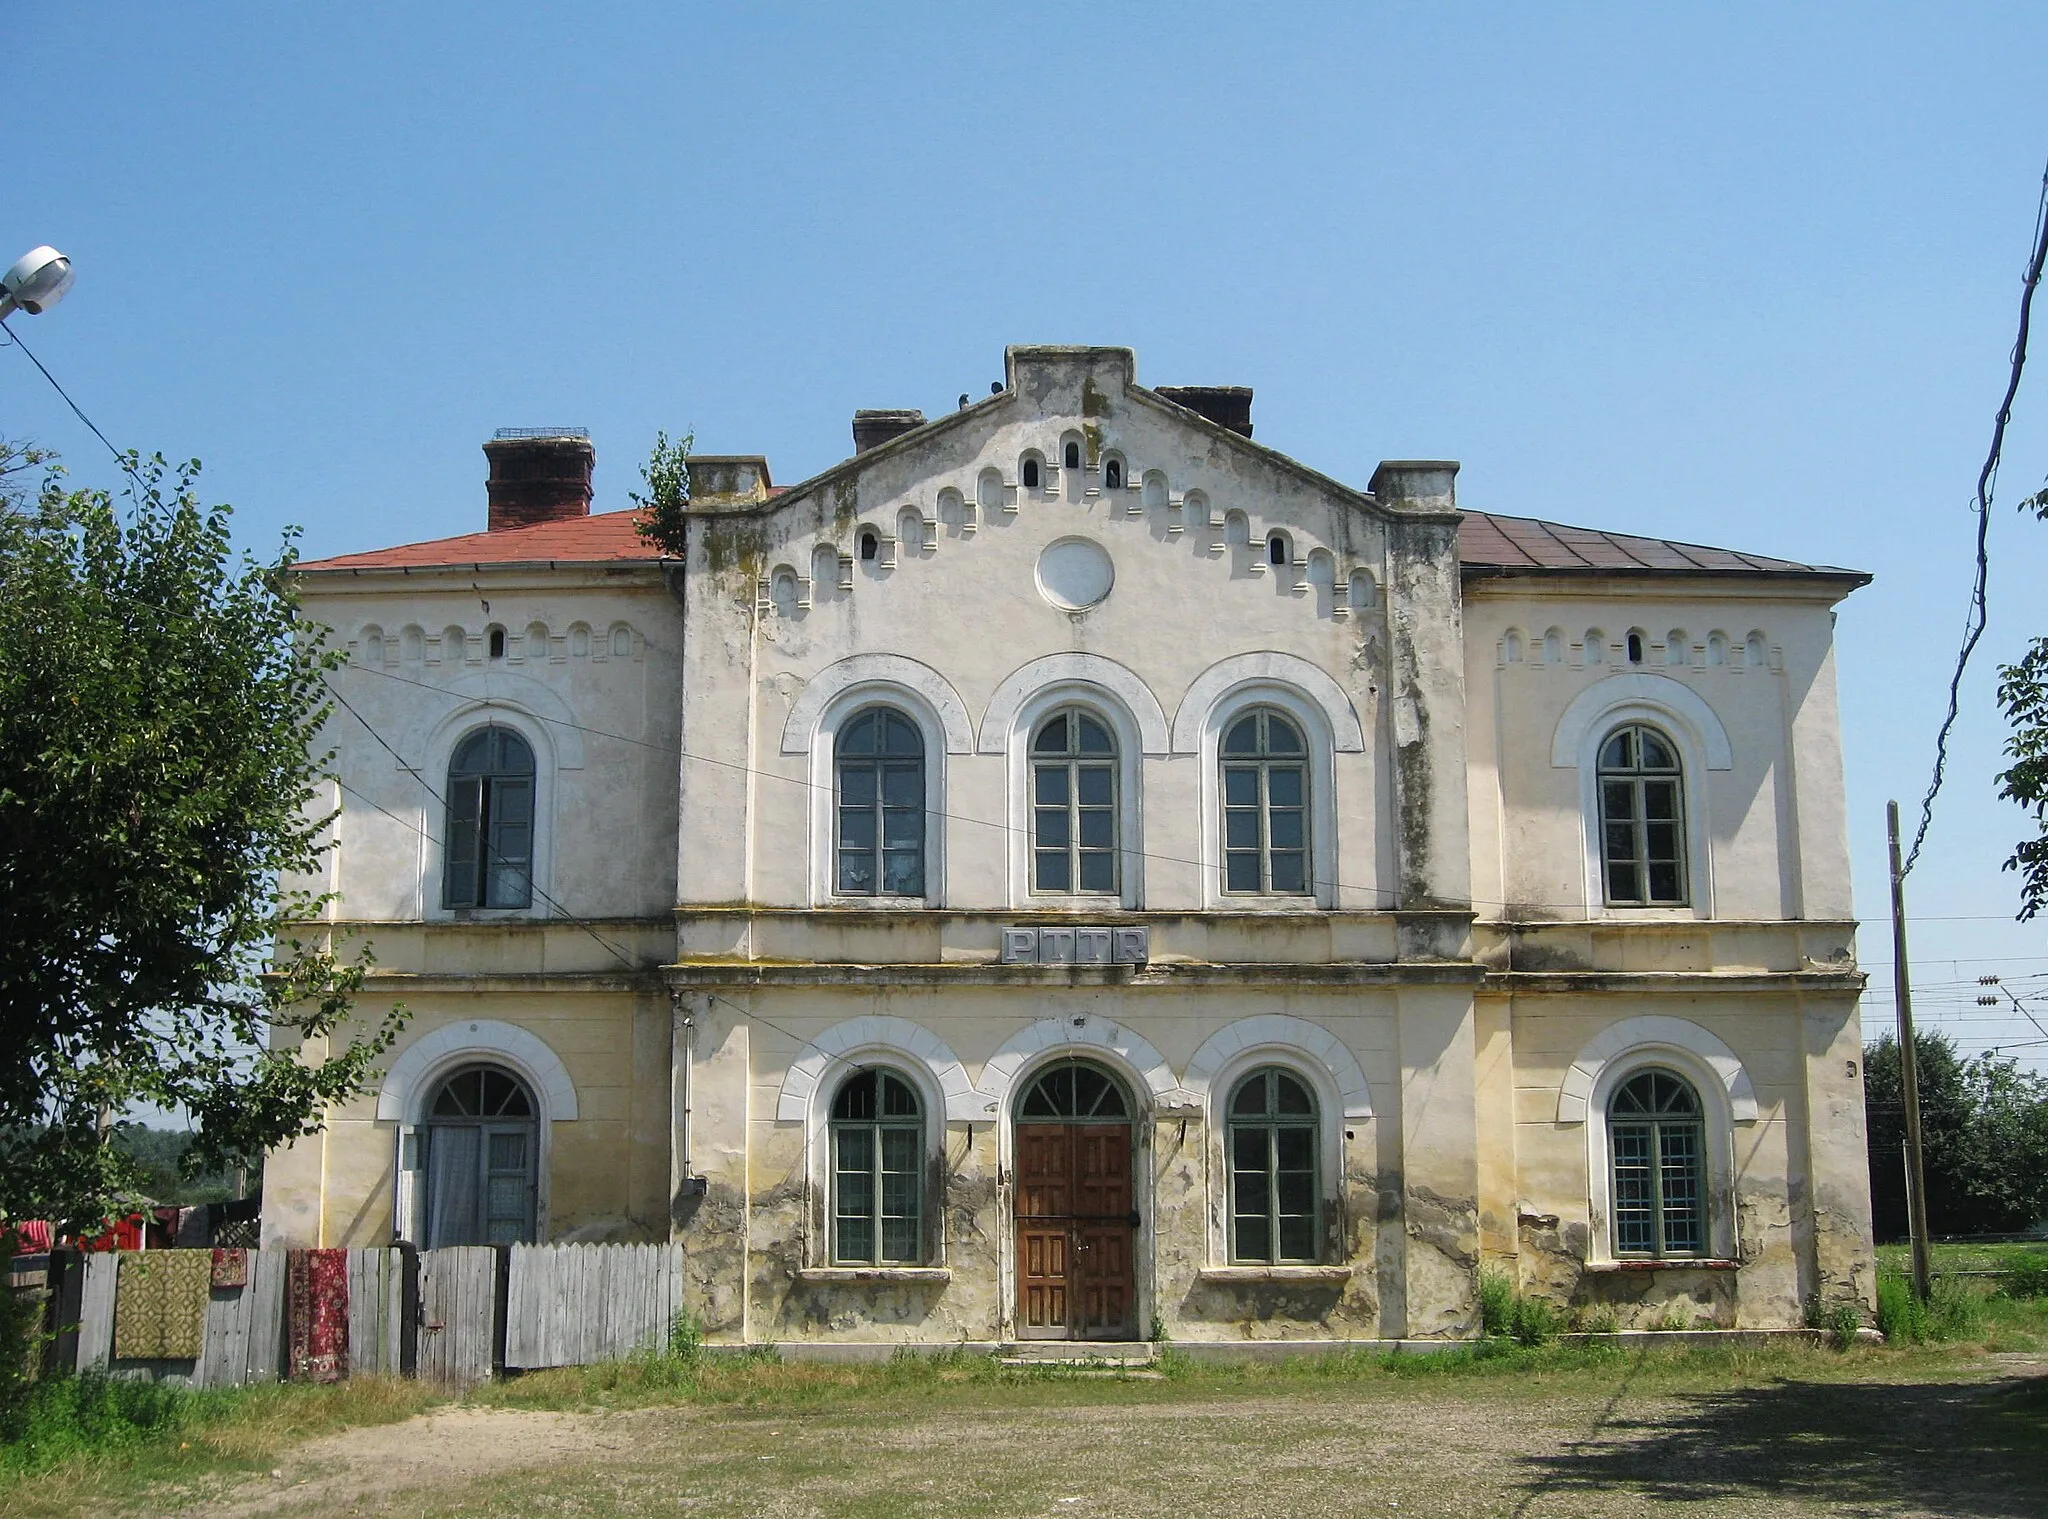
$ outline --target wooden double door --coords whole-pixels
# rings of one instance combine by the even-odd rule
[[[1130,1122],[1020,1122],[1015,1126],[1015,1188],[1018,1296],[1016,1330],[1020,1338],[1107,1340],[1135,1338],[1135,1245],[1139,1222],[1132,1186],[1133,1130]]]

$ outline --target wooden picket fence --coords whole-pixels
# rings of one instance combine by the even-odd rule
[[[503,1371],[594,1363],[662,1345],[681,1299],[681,1251],[674,1245],[566,1245],[533,1247],[459,1247],[419,1252],[400,1247],[348,1252],[350,1374],[413,1375],[453,1388],[473,1385]],[[45,1372],[96,1371],[208,1388],[278,1380],[286,1375],[286,1251],[250,1250],[247,1286],[211,1289],[205,1313],[202,1355],[191,1361],[131,1361],[112,1358],[120,1256],[111,1252],[72,1257],[67,1268],[47,1274],[47,1315],[53,1335]]]

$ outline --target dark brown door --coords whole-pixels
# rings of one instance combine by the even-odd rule
[[[1129,1124],[1020,1123],[1016,1129],[1017,1174],[1015,1191],[1018,1250],[1018,1335],[1028,1338],[1118,1339],[1134,1334],[1134,1246],[1137,1220],[1132,1208],[1132,1130]]]

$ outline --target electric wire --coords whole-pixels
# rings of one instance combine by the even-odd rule
[[[15,346],[19,347],[77,417],[108,450],[117,464],[140,489],[147,489],[132,463],[133,454],[120,451],[83,410],[51,372],[5,321],[5,317],[0,317],[0,327]]]
[[[2048,256],[2048,170],[2044,170],[2030,259],[2023,285],[2017,333],[2011,352],[2008,383],[1996,417],[1990,447],[1979,475],[1974,507],[1977,518],[1973,588],[1964,638],[1950,682],[1946,714],[1938,730],[1934,763],[1914,840],[1899,874],[1902,881],[1914,868],[1931,825],[1935,800],[1945,780],[1949,741],[1959,714],[1961,684],[1971,658],[1987,626],[1988,544],[1989,511],[2006,431],[2026,360],[2032,301]]]

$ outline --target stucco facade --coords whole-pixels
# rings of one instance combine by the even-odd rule
[[[350,650],[337,722],[336,920],[375,948],[365,1014],[402,1000],[414,1016],[380,1086],[268,1166],[266,1239],[360,1245],[446,1232],[448,1128],[448,1076],[488,1065],[525,1093],[498,1128],[532,1135],[521,1206],[500,1237],[678,1239],[706,1333],[723,1342],[994,1342],[1031,1334],[1202,1340],[1434,1339],[1474,1334],[1482,1263],[1565,1305],[1639,1324],[1796,1325],[1812,1300],[1869,1303],[1872,1279],[1831,607],[1863,579],[1848,572],[1459,512],[1453,463],[1391,462],[1353,489],[1249,440],[1249,393],[1145,390],[1127,349],[1013,348],[1001,392],[939,419],[863,413],[848,461],[785,491],[753,456],[693,459],[686,552],[670,559],[574,497],[500,498],[519,445],[494,444],[493,532],[304,565],[306,605]],[[477,835],[460,788],[501,785],[532,829],[507,835],[524,903],[456,906]],[[1647,902],[1613,905],[1616,810],[1634,795]],[[512,733],[530,769],[476,781],[464,745],[482,728]],[[1037,1108],[1070,1069],[1115,1093],[1092,1115]],[[895,1119],[861,1116],[855,1080],[900,1081]],[[1607,744],[1626,731],[1664,746],[1619,780]],[[1657,1121],[1627,1107],[1648,1071],[1681,1096]],[[881,712],[900,722],[893,759],[867,758]]]

